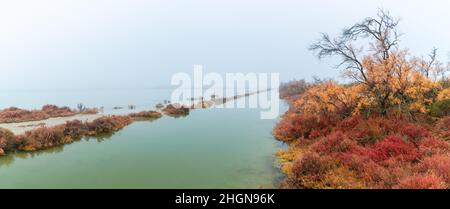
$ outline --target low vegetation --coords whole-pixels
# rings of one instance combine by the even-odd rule
[[[299,82],[288,84],[298,86],[280,88],[280,95],[289,95],[284,98],[289,100],[290,108],[273,130],[273,134],[277,139],[287,143],[289,148],[278,153],[282,169],[287,175],[282,187],[289,188],[450,188],[450,118],[449,114],[450,92],[446,84],[445,69],[436,59],[436,49],[432,52],[427,60],[411,56],[404,50],[400,50],[398,44],[399,34],[397,30],[398,21],[387,12],[381,10],[376,18],[369,18],[346,29],[338,38],[331,38],[326,34],[316,43],[311,46],[311,50],[315,51],[320,59],[326,56],[337,56],[341,58],[341,72],[350,82],[342,84],[332,80],[304,84],[300,84],[306,88],[298,88]],[[369,39],[370,50],[363,50],[355,45]],[[292,89],[301,89],[297,95],[291,95]]]
[[[174,117],[184,117],[188,115],[189,115],[190,109],[182,106],[180,107],[175,107],[174,105],[170,104],[163,109],[162,108],[163,113],[169,116]]]
[[[157,119],[163,116],[162,115],[160,112],[152,111],[141,111],[143,112],[135,113],[130,113],[129,116],[133,118],[135,120],[152,120]]]
[[[3,155],[9,152],[22,151],[33,151],[45,149],[79,140],[84,137],[89,137],[106,135],[115,133],[116,132],[135,121],[146,120],[154,120],[162,117],[161,113],[153,111],[144,111],[137,113],[130,113],[129,115],[117,116],[116,115],[110,116],[103,116],[90,122],[83,122],[79,120],[68,121],[63,124],[52,127],[41,127],[28,131],[21,135],[15,136],[11,131],[0,128],[0,155]]]
[[[95,114],[99,111],[96,109],[83,108],[82,111],[71,110],[69,107],[60,107],[53,105],[44,105],[41,110],[26,110],[14,107],[7,108],[0,111],[0,123],[12,123],[32,121],[43,120],[50,118],[57,117],[63,117],[72,116],[78,114]]]
[[[297,97],[305,92],[309,87],[309,83],[302,79],[303,80],[295,80],[285,83],[280,84],[279,90],[281,99],[286,99],[287,101],[291,101],[297,99]]]
[[[132,123],[133,119],[129,116],[104,116],[89,122],[83,122],[79,120],[68,121],[64,124],[51,127],[42,127],[29,131],[24,134],[16,136],[9,131],[4,129],[0,129],[0,153],[19,151],[32,151],[44,149],[63,144],[67,144],[87,136],[95,136],[103,134],[110,134],[115,132]]]

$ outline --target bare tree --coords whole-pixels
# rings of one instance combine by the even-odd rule
[[[78,105],[77,103],[77,108],[79,112],[82,112],[86,110],[86,108],[83,103],[79,103]]]
[[[355,80],[355,81],[371,85],[364,69],[362,60],[365,55],[363,47],[355,47],[358,40],[362,38],[367,38],[370,40],[371,52],[377,57],[382,60],[388,60],[391,50],[397,49],[400,35],[397,28],[399,21],[400,20],[392,17],[388,11],[380,10],[378,13],[376,18],[369,17],[358,23],[344,30],[341,35],[333,39],[328,34],[322,33],[321,39],[315,43],[311,45],[309,49],[315,52],[317,57],[321,59],[328,56],[339,56],[342,58],[342,62],[337,65],[336,68],[344,67],[346,71],[345,75]]]
[[[428,54],[429,59],[428,61],[422,58],[419,62],[419,69],[423,75],[429,78],[430,74],[433,73],[436,79],[437,71],[438,70],[434,70],[434,73],[433,70],[434,67],[439,67],[440,63],[437,60],[437,53],[438,49],[434,47],[429,55]]]

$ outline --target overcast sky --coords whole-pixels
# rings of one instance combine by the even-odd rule
[[[310,78],[314,75],[325,77],[335,76],[339,73],[331,68],[336,63],[332,60],[318,61],[307,49],[308,45],[318,38],[320,32],[337,33],[342,29],[366,17],[375,15],[379,8],[389,9],[393,15],[401,18],[400,30],[404,33],[401,44],[417,55],[426,55],[434,45],[439,48],[441,61],[447,62],[450,49],[450,0],[397,0],[375,1],[345,0],[335,1],[316,0],[312,1],[264,0],[148,0],[144,1],[132,0],[12,0],[0,2],[0,89],[4,91],[14,89],[95,88],[131,88],[168,86],[173,72],[192,72],[193,64],[203,64],[206,72],[279,72],[282,80],[289,80],[295,78]]]

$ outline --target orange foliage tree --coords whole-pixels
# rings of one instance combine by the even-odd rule
[[[364,110],[365,113],[377,112],[383,115],[387,114],[389,110],[396,108],[401,112],[405,112],[409,114],[416,112],[425,112],[427,105],[431,103],[440,87],[438,83],[428,78],[428,73],[431,69],[424,71],[423,66],[419,64],[421,60],[417,58],[409,58],[408,53],[404,50],[398,50],[399,34],[397,30],[398,20],[392,17],[388,12],[381,11],[376,18],[368,18],[361,22],[356,24],[345,30],[339,37],[332,39],[325,33],[318,42],[313,44],[310,49],[316,52],[318,57],[321,58],[328,56],[339,56],[342,60],[338,67],[343,66],[342,73],[345,77],[351,81],[351,85],[355,85],[355,88],[346,88],[340,87],[328,88],[325,83],[325,86],[319,88],[333,92],[323,92],[323,94],[332,95],[339,91],[341,95],[352,95],[352,99],[357,99],[355,107],[359,110]],[[369,39],[369,50],[363,50],[363,47],[357,47],[355,43],[360,43],[363,38]],[[313,104],[318,105],[325,109],[331,105],[327,102],[323,103]],[[432,64],[427,68],[433,68]]]

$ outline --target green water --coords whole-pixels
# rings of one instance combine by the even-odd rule
[[[152,122],[138,122],[126,127],[112,136],[101,139],[96,138],[84,139],[71,144],[33,153],[18,153],[0,157],[0,188],[261,188],[275,188],[281,175],[276,166],[274,154],[282,145],[275,141],[271,135],[271,131],[276,120],[260,120],[258,109],[209,109],[207,110],[195,110],[186,118],[176,118],[165,117]]]

